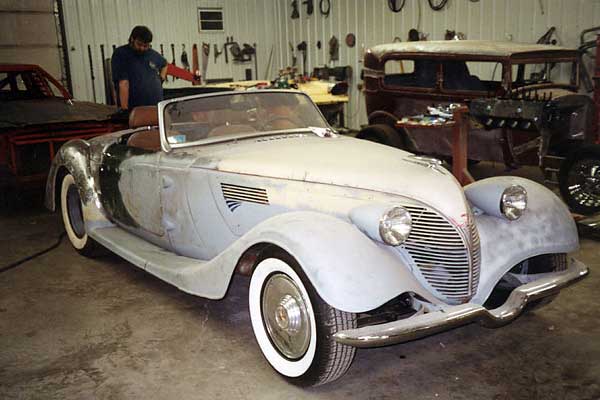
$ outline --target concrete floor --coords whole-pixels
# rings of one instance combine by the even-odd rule
[[[247,310],[247,278],[236,278],[228,297],[221,301],[212,301],[187,295],[113,255],[91,260],[78,255],[65,239],[57,249],[0,275],[0,399],[17,399],[168,399],[305,399],[600,399],[600,294],[600,242],[582,239],[581,250],[575,255],[590,267],[592,272],[589,278],[566,290],[549,306],[519,319],[509,326],[495,330],[472,325],[410,343],[386,348],[360,350],[347,375],[329,386],[305,390],[291,386],[273,372],[262,356],[254,339]],[[15,210],[4,210],[0,216],[0,268],[50,245],[62,230],[60,218],[41,209],[40,201],[22,204]],[[485,166],[476,168],[478,175],[489,173]]]

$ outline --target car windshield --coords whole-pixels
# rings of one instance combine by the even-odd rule
[[[163,113],[166,138],[169,144],[178,145],[191,143],[210,138],[234,138],[248,136],[258,136],[268,133],[330,128],[312,101],[306,95],[302,93],[267,91],[248,91],[189,98],[167,104]]]
[[[516,64],[512,65],[512,71],[513,87],[516,87],[540,83],[550,83],[570,85],[576,84],[575,80],[574,69],[576,65],[572,62],[549,62],[544,63],[532,64]]]

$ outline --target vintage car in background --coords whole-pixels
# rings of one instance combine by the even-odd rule
[[[0,64],[0,197],[15,189],[22,189],[34,187],[43,188],[52,159],[61,145],[71,139],[78,138],[88,138],[109,132],[126,128],[126,124],[111,119],[111,115],[116,111],[116,107],[82,101],[74,100],[69,92],[54,78],[38,65],[8,64]]]
[[[509,323],[530,306],[540,305],[555,297],[562,288],[586,276],[588,268],[568,254],[578,248],[577,230],[566,206],[550,190],[534,182],[516,177],[493,177],[464,187],[436,160],[367,141],[336,135],[306,93],[283,90],[259,90],[201,95],[163,101],[157,107],[135,108],[130,117],[130,129],[87,140],[73,140],[64,145],[54,159],[47,183],[46,206],[53,211],[60,207],[67,235],[75,249],[89,257],[102,246],[187,293],[213,299],[225,297],[234,273],[250,276],[248,305],[256,340],[270,366],[291,382],[302,386],[323,384],[341,377],[351,365],[357,347],[370,347],[401,343],[475,321],[494,328]]]
[[[375,46],[366,52],[364,63],[363,80],[369,125],[361,130],[357,137],[420,153],[443,157],[452,156],[452,128],[425,124],[418,126],[407,126],[399,123],[402,118],[428,113],[427,107],[455,103],[470,104],[471,114],[479,120],[471,126],[468,141],[468,159],[503,162],[511,168],[523,165],[539,165],[544,173],[547,183],[558,184],[565,200],[575,213],[592,214],[600,211],[600,146],[598,140],[595,106],[590,96],[578,93],[579,83],[579,56],[577,51],[550,45],[465,40],[396,43]]]

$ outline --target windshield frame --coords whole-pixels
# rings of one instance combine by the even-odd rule
[[[243,139],[286,134],[296,134],[304,132],[311,132],[310,127],[292,129],[242,133],[218,137],[206,138],[194,141],[183,143],[170,143],[167,138],[164,114],[166,107],[173,103],[181,102],[191,100],[221,96],[226,96],[250,94],[263,93],[288,93],[296,95],[303,95],[313,105],[327,127],[334,132],[336,131],[329,124],[319,108],[307,93],[297,90],[267,89],[259,90],[235,91],[228,91],[186,96],[162,101],[158,103],[158,117],[161,147],[164,152],[168,153],[175,149],[193,147],[233,141]]]

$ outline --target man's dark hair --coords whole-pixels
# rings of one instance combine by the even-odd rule
[[[144,26],[135,26],[132,31],[129,40],[132,41],[137,39],[144,43],[151,43],[153,38],[153,37],[152,33],[148,27]]]

